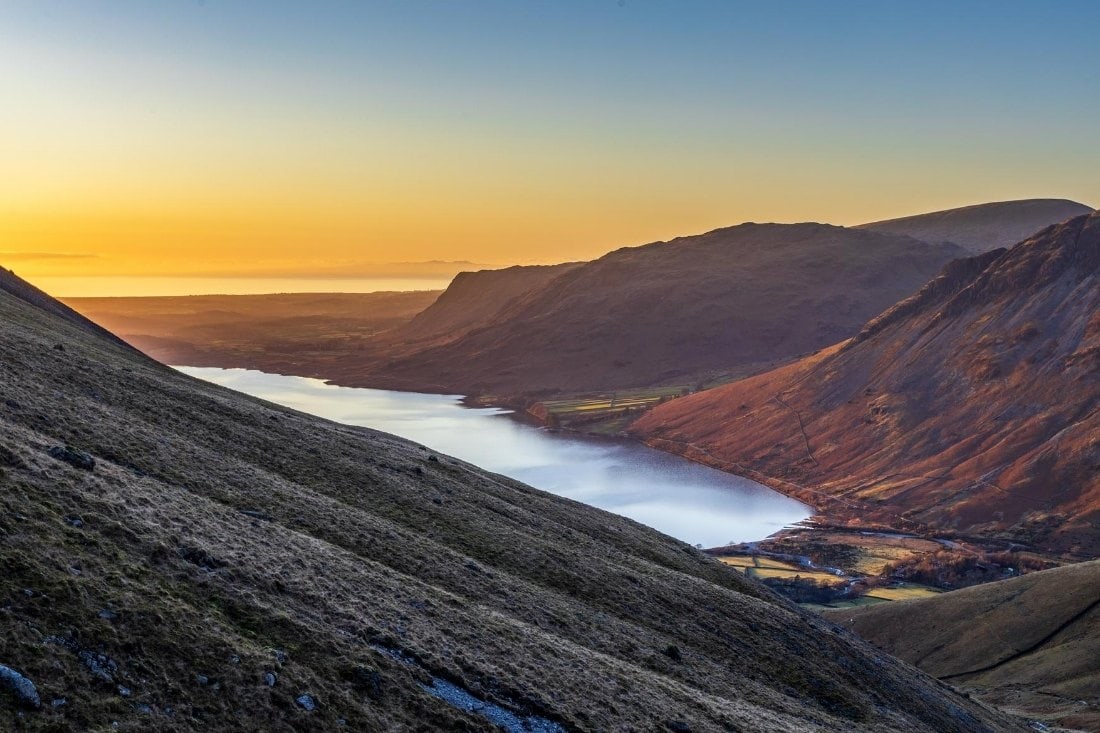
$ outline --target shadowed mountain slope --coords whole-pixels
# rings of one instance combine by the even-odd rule
[[[641,386],[690,383],[713,373],[744,373],[809,352],[855,333],[867,318],[916,289],[962,250],[951,244],[931,245],[908,238],[819,224],[745,224],[700,235],[618,250],[566,272],[546,285],[512,302],[507,309],[455,341],[367,367],[359,384],[497,395],[536,395]],[[354,374],[340,375],[340,381],[355,381]]]
[[[952,684],[978,693],[984,700],[1034,718],[1039,718],[1068,728],[1100,731],[1100,561],[1092,561],[938,595],[933,598],[827,612],[829,618],[856,631],[883,649]]]
[[[1009,247],[1046,227],[1093,211],[1090,207],[1066,199],[1028,199],[982,204],[865,224],[857,228],[887,233],[904,235],[931,242],[950,241],[975,254],[1002,247]]]
[[[1007,251],[998,250],[953,263],[919,292],[871,321],[856,338],[793,365],[660,406],[636,422],[632,429],[653,443],[727,468],[767,477],[772,484],[816,505],[836,519],[885,522],[901,527],[930,527],[1009,538],[1041,548],[1092,558],[1100,553],[1100,257],[1100,213],[1052,226]]]
[[[0,654],[0,726],[29,730],[336,730],[491,730],[493,720],[507,730],[629,730],[984,731],[1013,729],[1014,724],[771,594],[691,548],[631,521],[535,490],[385,434],[334,424],[200,382],[163,367],[54,307],[11,295],[11,286],[0,292]]]

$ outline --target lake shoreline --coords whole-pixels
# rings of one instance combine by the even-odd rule
[[[619,434],[588,434],[547,428],[536,417],[508,405],[487,405],[484,399],[474,403],[460,395],[347,387],[321,378],[278,374],[243,368],[177,367],[180,371],[244,393],[328,419],[391,433],[477,466],[549,492],[619,514],[698,547],[721,547],[736,542],[764,539],[813,516],[813,508],[762,483],[665,451],[658,450],[631,436]]]

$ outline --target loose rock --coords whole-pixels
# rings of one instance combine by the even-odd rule
[[[317,702],[313,696],[309,694],[303,694],[296,698],[296,703],[306,711],[309,712],[316,710],[317,706]]]
[[[0,664],[0,684],[11,690],[19,701],[28,707],[38,709],[42,704],[36,688],[31,680],[12,668]]]
[[[48,454],[55,459],[65,462],[79,469],[91,471],[95,468],[96,463],[94,458],[89,454],[85,452],[77,450],[69,446],[55,446],[48,449]]]

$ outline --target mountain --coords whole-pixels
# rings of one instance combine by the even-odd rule
[[[6,273],[0,280],[0,386],[0,728],[27,730],[456,730],[561,731],[620,730],[995,731],[1017,729],[1012,721],[951,691],[689,547],[629,520],[544,493],[389,435],[333,423],[203,383],[156,363]]]
[[[858,228],[885,233],[904,235],[931,242],[949,241],[959,245],[974,254],[1012,245],[1048,226],[1059,223],[1073,217],[1092,213],[1093,208],[1066,199],[1027,199],[1023,200],[988,203],[865,224]]]
[[[516,266],[494,270],[484,270],[458,273],[444,292],[429,306],[409,322],[388,335],[390,343],[405,341],[417,342],[434,340],[445,341],[454,340],[481,324],[490,323],[497,317],[508,317],[500,312],[516,299],[531,292],[542,288],[559,276],[576,268],[583,263],[564,263],[557,265],[535,266]]]
[[[398,355],[336,377],[353,384],[461,392],[480,395],[537,395],[665,384],[691,384],[715,374],[743,373],[826,346],[855,333],[866,319],[914,290],[963,250],[951,244],[928,244],[909,238],[819,224],[745,224],[699,235],[619,250],[575,267],[512,302],[507,308],[451,342]]]
[[[880,522],[903,528],[932,528],[1013,540],[1046,550],[1092,558],[1100,554],[1100,214],[1094,213],[1048,228],[1016,246],[953,262],[916,294],[871,320],[855,338],[785,367],[659,406],[636,422],[631,429],[656,445],[762,479],[819,507],[828,517],[853,522]]]
[[[979,696],[982,700],[1065,729],[1100,731],[1100,560],[1034,573],[1008,580],[940,594],[932,598],[827,612],[829,618],[856,631],[879,647],[956,686]]]

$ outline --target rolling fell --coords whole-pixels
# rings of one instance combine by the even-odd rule
[[[791,365],[657,407],[634,424],[633,431],[653,444],[768,482],[817,506],[828,518],[855,523],[882,523],[903,529],[931,528],[1016,541],[1039,549],[1088,559],[1100,553],[1100,257],[1100,213],[1055,225],[1012,247],[953,262],[921,290],[870,321],[856,337]]]
[[[205,384],[158,364],[5,273],[0,280],[0,626],[0,726],[24,730],[490,730],[585,731],[621,729],[695,731],[995,731],[1019,729],[1015,721],[956,695],[926,675],[784,601],[692,548],[628,520],[544,493],[386,434],[340,425]]]
[[[826,346],[855,333],[866,319],[912,292],[963,250],[951,244],[929,244],[909,238],[820,224],[744,224],[699,235],[618,250],[567,271],[521,297],[457,339],[365,365],[359,372],[336,375],[352,385],[459,392],[476,395],[545,397],[553,394],[665,384],[690,384],[716,377],[748,373]]]

